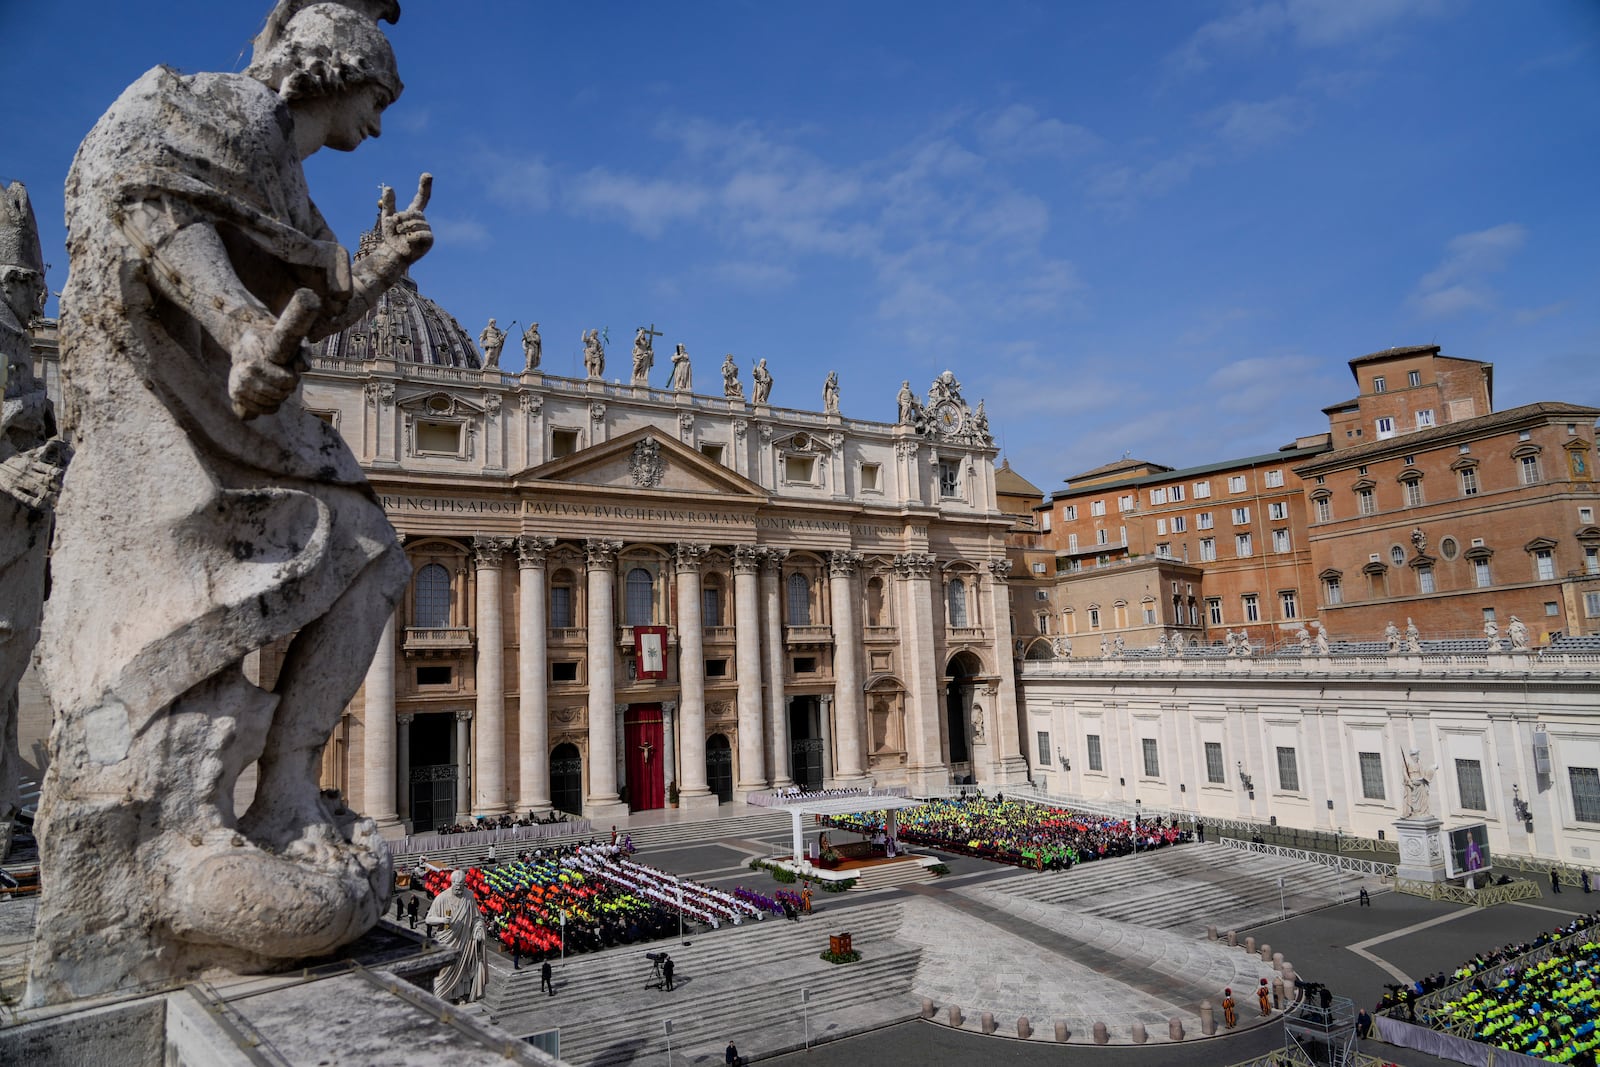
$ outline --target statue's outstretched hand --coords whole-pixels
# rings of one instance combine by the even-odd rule
[[[434,238],[431,228],[423,213],[431,196],[432,175],[424,172],[419,178],[417,193],[406,210],[396,213],[395,208],[395,194],[391,187],[385,186],[380,197],[380,231],[385,245],[400,259],[408,265],[417,261],[431,248]]]

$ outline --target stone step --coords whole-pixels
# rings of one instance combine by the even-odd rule
[[[904,885],[929,882],[937,877],[920,864],[912,863],[876,865],[864,869],[856,876],[856,884],[850,892],[858,893]]]

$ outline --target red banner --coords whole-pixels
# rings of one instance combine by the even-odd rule
[[[667,675],[667,628],[658,626],[635,626],[634,631],[635,650],[638,677],[642,679],[665,679]]]

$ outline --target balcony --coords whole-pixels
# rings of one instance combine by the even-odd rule
[[[891,626],[869,626],[864,627],[864,640],[869,641],[899,641],[899,631],[897,627]]]
[[[473,641],[471,628],[464,627],[424,628],[407,627],[405,633],[404,651],[409,652],[430,652],[471,649]]]
[[[553,627],[548,630],[547,637],[547,643],[551,645],[585,645],[587,640],[587,629],[582,627]]]
[[[976,627],[970,626],[958,627],[952,626],[947,628],[947,640],[954,642],[980,642],[986,639],[987,631],[985,627]]]
[[[733,643],[736,639],[736,628],[731,626],[706,626],[703,631],[703,641],[707,643]]]
[[[805,625],[803,626],[785,626],[784,631],[786,644],[790,646],[821,645],[830,645],[834,642],[831,625]]]

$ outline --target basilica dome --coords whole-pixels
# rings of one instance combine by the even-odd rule
[[[407,271],[359,321],[313,345],[315,356],[331,359],[360,361],[389,358],[398,363],[414,363],[480,370],[481,360],[474,342],[457,320],[440,306],[419,292],[417,285]],[[370,231],[363,235],[355,259],[360,261],[373,247],[377,236]]]

